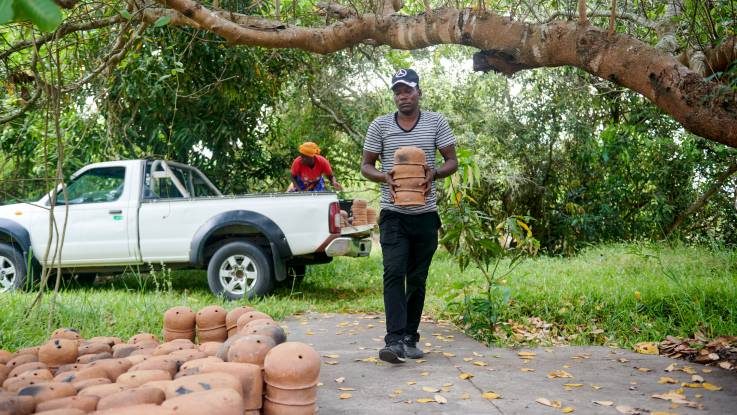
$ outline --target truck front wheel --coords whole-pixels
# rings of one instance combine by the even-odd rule
[[[0,242],[0,293],[22,288],[26,279],[26,265],[23,259],[23,255],[15,248],[11,245]]]
[[[225,244],[217,250],[210,260],[208,267],[208,283],[211,290],[215,295],[221,295],[225,298],[231,300],[241,299],[245,296],[250,299],[268,294],[272,291],[274,283],[270,264],[264,252],[254,244],[243,241],[238,241]]]

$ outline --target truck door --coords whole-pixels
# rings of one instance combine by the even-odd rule
[[[68,207],[68,218],[63,242],[62,257],[62,264],[67,265],[102,264],[123,264],[133,262],[136,257],[129,247],[128,222],[131,211],[129,201],[132,196],[131,180],[126,180],[126,174],[131,175],[124,166],[95,167],[84,172],[73,180],[67,187],[68,199],[65,204],[64,194],[59,193],[54,213],[60,235],[64,226],[65,208]],[[39,215],[33,223],[34,235],[48,235],[49,215],[47,209],[43,215]],[[41,259],[44,255],[48,238],[39,243],[44,251],[35,254]],[[47,263],[51,260],[56,245],[54,237]]]

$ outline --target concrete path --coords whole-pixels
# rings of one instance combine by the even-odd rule
[[[737,373],[657,356],[642,355],[625,350],[602,347],[561,347],[526,349],[488,348],[446,324],[422,323],[420,345],[428,352],[424,360],[410,361],[399,366],[378,361],[378,349],[383,346],[384,323],[383,316],[337,314],[308,314],[289,318],[284,322],[289,340],[310,343],[322,356],[321,384],[318,401],[321,414],[497,414],[557,414],[561,413],[592,414],[737,414]],[[701,388],[682,387],[681,383],[691,383],[694,373],[722,390],[714,391]],[[666,394],[679,388],[683,390],[680,403],[653,398],[657,394]],[[678,384],[660,384],[661,377],[670,377]],[[673,364],[677,370],[666,371]]]

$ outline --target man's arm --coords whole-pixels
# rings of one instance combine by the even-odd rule
[[[440,168],[432,169],[428,169],[426,172],[426,176],[424,184],[426,187],[426,193],[430,191],[432,181],[450,176],[457,171],[458,165],[457,154],[456,156],[455,145],[451,144],[440,149],[439,150],[444,159],[444,163]]]
[[[393,178],[393,171],[384,173],[376,169],[376,162],[380,154],[364,150],[363,153],[363,158],[361,166],[361,171],[362,175],[373,182],[386,183],[389,185],[390,192],[393,198],[395,195],[395,186]]]
[[[293,191],[300,191],[302,190],[299,185],[297,181],[297,176],[292,175],[291,178],[291,182],[293,185]]]

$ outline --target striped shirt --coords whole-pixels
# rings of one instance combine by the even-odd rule
[[[439,113],[434,112],[422,111],[415,127],[408,131],[402,129],[397,122],[397,112],[378,117],[372,122],[368,129],[363,149],[366,151],[379,154],[382,172],[388,172],[393,168],[395,151],[400,147],[413,146],[423,149],[426,155],[428,168],[435,168],[436,149],[440,149],[455,144],[455,138],[445,118]],[[407,214],[418,214],[437,211],[436,200],[435,184],[433,181],[431,190],[424,206],[394,206],[387,183],[381,183],[381,197],[380,204],[381,208]]]

